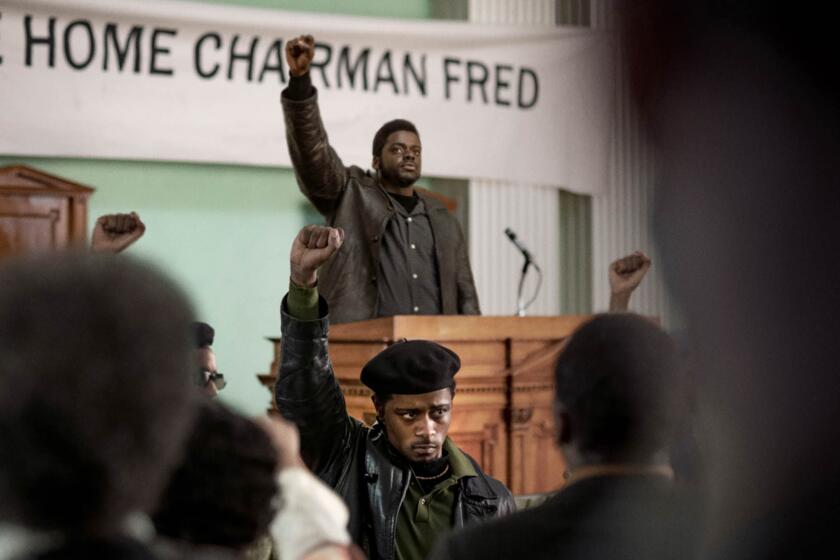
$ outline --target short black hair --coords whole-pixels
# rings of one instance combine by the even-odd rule
[[[240,551],[266,533],[275,513],[274,502],[278,492],[276,478],[277,456],[269,437],[259,425],[213,401],[205,401],[201,406],[193,433],[187,443],[183,461],[174,474],[153,517],[158,533],[167,537],[196,544],[213,545]]]
[[[58,253],[8,259],[0,267],[0,486],[0,517],[34,529],[53,530],[79,536],[86,531],[103,531],[132,511],[149,511],[155,503],[187,433],[194,411],[195,390],[189,381],[193,355],[190,331],[192,312],[181,290],[159,272],[130,256]]]
[[[419,137],[419,133],[414,124],[407,120],[403,119],[396,119],[387,122],[381,126],[374,136],[372,147],[372,155],[375,157],[381,157],[382,152],[389,136],[393,133],[399,131],[407,131],[413,133]]]
[[[195,341],[197,349],[206,348],[212,346],[214,342],[215,331],[209,324],[202,322],[193,322],[193,328]]]
[[[677,355],[673,339],[650,320],[631,313],[599,314],[576,331],[559,357],[556,366],[556,400],[564,406],[571,419],[574,440],[580,450],[615,458],[628,457],[645,458],[668,446],[674,428],[680,383]]]

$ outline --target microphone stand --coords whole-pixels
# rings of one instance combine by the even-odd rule
[[[529,254],[522,255],[525,257],[518,286],[517,299],[517,311],[516,315],[522,317],[526,316],[526,309],[535,301],[540,289],[542,281],[542,272],[537,263],[532,261]],[[524,284],[528,271],[532,265],[538,273],[538,284],[533,297],[528,302],[524,302],[523,295]]]

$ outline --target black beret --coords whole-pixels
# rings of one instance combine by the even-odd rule
[[[435,391],[452,386],[455,375],[460,368],[460,359],[454,352],[434,342],[423,340],[414,340],[395,343],[370,360],[363,368],[361,374],[361,381],[377,394],[383,395],[400,394],[421,394]]]

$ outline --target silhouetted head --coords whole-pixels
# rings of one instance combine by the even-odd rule
[[[580,327],[572,336],[559,358],[556,367],[556,407],[559,442],[570,463],[628,462],[639,463],[655,462],[660,454],[669,446],[674,428],[680,379],[674,343],[668,335],[648,319],[629,313],[599,315]]]
[[[213,401],[205,401],[200,407],[192,433],[186,443],[183,461],[174,473],[153,519],[159,534],[174,539],[201,545],[216,545],[240,551],[266,533],[275,512],[274,504],[278,490],[276,479],[277,454],[267,434],[259,425]]]
[[[0,490],[0,519],[33,528],[71,532],[78,536],[87,533],[108,533],[132,511],[147,511],[154,505],[179,451],[193,415],[191,309],[181,291],[162,274],[130,257],[51,254],[10,260],[0,265]]]

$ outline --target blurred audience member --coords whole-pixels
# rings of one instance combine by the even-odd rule
[[[218,371],[216,361],[216,356],[212,348],[215,336],[215,331],[211,326],[206,323],[196,321],[193,325],[195,335],[197,368],[196,384],[201,387],[204,393],[211,397],[216,397],[220,391],[226,386],[226,381],[223,374]]]
[[[91,238],[91,251],[95,253],[120,253],[135,243],[145,233],[146,227],[136,212],[125,214],[109,214],[101,216],[97,219]],[[208,396],[215,397],[227,385],[224,375],[217,370],[216,357],[212,347],[214,341],[215,331],[209,324],[201,322],[194,322],[193,327],[196,344],[196,359],[197,363],[196,384],[201,387]]]
[[[350,542],[345,527],[348,515],[346,508],[338,497],[306,471],[299,456],[298,436],[294,426],[279,420],[260,419],[256,422],[245,418],[217,403],[208,401],[201,405],[193,433],[187,443],[184,460],[172,478],[153,519],[159,535],[158,552],[165,558],[189,557],[256,559],[264,560],[279,555],[284,560],[307,559],[307,554],[323,547],[335,547],[338,559],[347,557],[346,545]],[[272,557],[273,541],[277,548]]]
[[[468,528],[441,541],[432,556],[436,560],[462,558],[514,558],[523,554],[530,559],[587,559],[690,558],[691,545],[686,537],[691,527],[673,480],[668,453],[674,433],[681,382],[674,344],[668,335],[648,320],[634,314],[602,314],[577,329],[557,362],[555,407],[558,438],[570,475],[563,489],[541,505],[482,526]]]
[[[91,239],[91,251],[95,253],[120,253],[136,242],[145,232],[146,227],[137,213],[133,212],[127,214],[111,214],[100,216],[95,223]]]
[[[177,542],[186,542],[196,547],[189,554],[199,554],[202,548],[219,547],[221,551],[239,553],[265,534],[274,515],[276,453],[267,434],[253,422],[230,411],[220,404],[206,402],[201,405],[193,431],[186,444],[183,461],[173,475],[153,519],[159,535]]]
[[[610,312],[628,311],[630,298],[634,290],[638,287],[652,264],[650,259],[642,252],[637,251],[615,261],[609,266],[609,279],[611,291],[609,308]]]
[[[190,309],[182,293],[161,274],[129,258],[115,259],[73,254],[54,254],[5,261],[0,267],[0,497],[0,558],[143,558],[149,554],[142,541],[151,525],[142,514],[153,507],[176,459],[193,415],[190,380]]]
[[[342,499],[306,468],[300,454],[300,437],[296,426],[279,416],[257,418],[257,420],[269,435],[275,448],[280,471],[278,478],[281,505],[271,527],[271,535],[276,543],[281,560],[316,560],[363,559],[364,555],[351,541],[347,529],[349,518],[348,508]]]
[[[624,46],[632,91],[657,153],[656,232],[668,280],[687,322],[698,368],[699,439],[708,478],[708,526],[705,555],[739,559],[819,557],[835,551],[840,489],[840,424],[837,420],[840,386],[835,348],[840,304],[840,263],[836,257],[840,240],[840,190],[838,170],[840,80],[836,72],[836,24],[824,11],[796,10],[789,4],[749,0],[693,3],[664,0],[635,0],[623,3]]]

